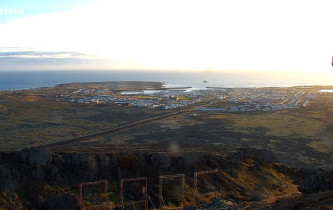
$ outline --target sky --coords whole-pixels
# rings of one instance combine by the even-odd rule
[[[333,2],[329,0],[231,0],[139,0],[53,0],[1,0],[0,7],[0,70],[57,70],[61,69],[136,70],[188,70],[223,71],[265,71],[319,73],[332,73],[333,39],[332,23],[333,19]]]

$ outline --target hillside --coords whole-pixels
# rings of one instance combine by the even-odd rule
[[[198,207],[205,209],[223,208],[234,209],[242,208],[247,209],[258,208],[288,209],[296,207],[319,206],[327,209],[333,206],[332,193],[332,172],[317,169],[316,171],[292,168],[276,162],[274,154],[267,150],[261,150],[249,148],[241,148],[224,156],[193,153],[179,154],[147,153],[72,153],[50,152],[46,150],[26,149],[16,152],[1,153],[0,160],[0,184],[1,188],[0,207],[4,209],[12,208],[19,209],[39,208],[44,209],[78,209],[78,184],[103,180],[108,180],[108,191],[106,196],[113,207],[120,208],[120,180],[126,178],[147,177],[147,192],[149,196],[149,208],[159,207],[159,175],[185,174],[184,197],[183,201],[179,195],[179,180],[174,179],[164,182],[164,201],[173,196],[178,197],[174,200],[163,204],[168,206],[183,204],[184,209],[191,209]],[[129,200],[139,199],[141,190],[145,188],[143,183],[127,184],[124,193]],[[212,192],[205,196],[197,196],[194,186],[194,172],[217,170],[217,174],[212,174],[198,178],[198,193]],[[89,199],[90,193],[86,192],[84,199]],[[89,201],[85,201],[84,205],[89,205]]]

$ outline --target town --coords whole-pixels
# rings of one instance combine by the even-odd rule
[[[300,90],[296,88],[285,89],[273,88],[207,88],[202,90],[198,90],[191,88],[174,88],[176,89],[158,90],[124,91],[114,92],[107,89],[78,89],[69,94],[57,95],[57,100],[75,103],[96,104],[115,104],[121,106],[132,106],[152,108],[171,109],[182,107],[197,103],[201,101],[214,99],[219,102],[220,107],[212,106],[199,107],[195,111],[241,112],[267,111],[274,110],[292,109],[306,107],[311,103],[311,100],[316,99],[318,92],[305,92],[304,89]]]

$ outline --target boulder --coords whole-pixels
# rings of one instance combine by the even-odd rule
[[[327,172],[321,169],[315,169],[317,170],[313,170],[302,182],[298,188],[300,192],[305,193],[303,194],[308,194],[322,192],[329,190],[333,190],[333,185],[332,181],[329,181],[325,179]]]
[[[36,149],[34,148],[29,150],[28,163],[29,161],[30,166],[34,167],[41,166],[45,166],[50,163],[52,159],[52,155],[46,150]]]
[[[164,154],[155,153],[151,155],[151,162],[154,167],[159,168],[168,168],[170,166],[171,162],[170,157]]]
[[[257,158],[258,158],[257,161],[259,161],[261,163],[266,164],[270,164],[276,162],[276,159],[273,152],[269,150],[256,150],[258,151]]]
[[[26,161],[29,155],[29,149],[27,148],[23,148],[25,149],[20,150],[16,152],[15,151],[15,156],[21,160],[24,161]]]

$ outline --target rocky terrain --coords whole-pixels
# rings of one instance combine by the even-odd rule
[[[297,169],[286,166],[277,162],[272,151],[249,148],[241,148],[223,157],[215,155],[191,153],[183,154],[139,153],[77,153],[51,152],[47,150],[25,149],[15,152],[4,152],[0,154],[0,209],[78,209],[78,183],[107,180],[109,184],[108,193],[110,204],[116,208],[120,208],[119,190],[120,180],[124,178],[147,177],[148,181],[149,208],[155,208],[159,207],[158,190],[158,179],[159,175],[185,174],[185,196],[183,209],[295,209],[300,209],[308,207],[316,209],[331,209],[333,205],[333,172],[320,169]],[[216,190],[219,192],[217,198],[201,197],[194,196],[193,179],[194,172],[202,171],[218,169]],[[129,198],[136,198],[136,192],[130,190],[126,191]]]

